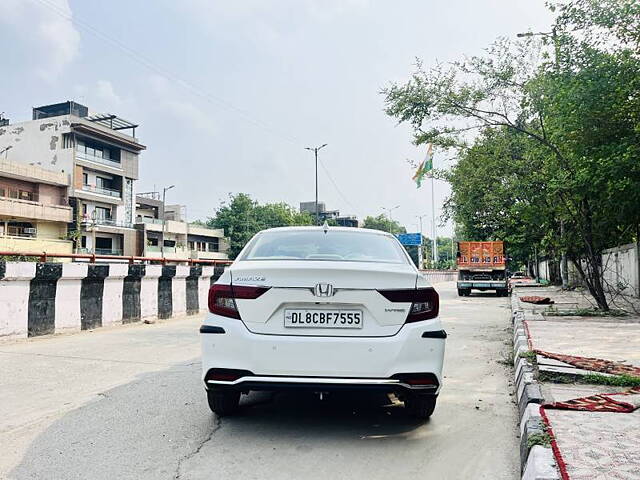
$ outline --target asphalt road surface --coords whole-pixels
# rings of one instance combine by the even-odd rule
[[[71,335],[0,344],[0,478],[23,479],[296,479],[413,478],[438,479],[519,479],[516,415],[510,371],[501,363],[510,347],[508,299],[488,295],[457,298],[453,282],[435,285],[441,296],[441,314],[448,334],[444,384],[434,416],[427,422],[417,422],[406,415],[401,404],[385,395],[369,393],[360,395],[334,394],[321,401],[316,395],[297,393],[278,394],[256,393],[243,397],[241,415],[219,419],[209,412],[200,380],[198,317],[181,318],[153,325],[133,325]]]

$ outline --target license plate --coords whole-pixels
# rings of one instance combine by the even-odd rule
[[[363,313],[361,310],[311,309],[286,309],[284,315],[284,326],[293,328],[297,327],[302,328],[332,328],[359,329],[363,328]]]

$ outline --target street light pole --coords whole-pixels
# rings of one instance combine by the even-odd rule
[[[318,199],[318,151],[328,145],[326,143],[318,147],[305,147],[306,150],[313,151],[315,155],[315,225],[319,225]]]
[[[163,188],[162,207],[163,208],[162,215],[162,224],[161,247],[161,257],[163,260],[165,256],[164,253],[165,234],[166,220],[166,192],[171,189],[175,187],[175,185],[171,185]]]
[[[391,208],[381,207],[383,210],[387,212],[387,216],[390,224],[389,227],[390,231],[392,227],[392,221],[391,212],[396,209],[400,207],[400,205],[397,205]],[[388,233],[392,233],[391,231]]]

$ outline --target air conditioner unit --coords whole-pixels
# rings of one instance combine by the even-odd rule
[[[32,227],[28,227],[30,228],[25,228],[23,229],[24,233],[32,234],[36,234],[37,233],[37,229]]]

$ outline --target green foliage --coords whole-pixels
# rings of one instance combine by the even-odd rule
[[[402,226],[395,220],[390,220],[385,214],[381,214],[375,217],[368,216],[364,219],[363,224],[363,228],[380,230],[394,234],[406,233],[406,228]]]
[[[230,240],[229,256],[234,259],[250,239],[258,232],[264,229],[284,226],[307,225],[313,225],[313,220],[307,212],[301,213],[285,203],[269,203],[261,205],[247,194],[246,193],[230,194],[229,202],[222,205],[217,211],[214,217],[210,218],[206,223],[207,227],[224,229],[225,234]]]
[[[627,374],[611,376],[607,376],[596,373],[591,373],[583,376],[580,380],[581,383],[627,387],[635,387],[640,386],[640,377],[632,376]]]
[[[431,142],[442,148],[455,150],[459,161],[451,170],[437,174],[451,183],[452,193],[446,204],[446,213],[459,227],[460,238],[472,240],[505,240],[509,255],[519,263],[526,261],[536,248],[552,256],[564,251],[582,276],[590,292],[602,310],[609,309],[604,287],[600,254],[606,248],[637,239],[640,222],[640,58],[638,51],[640,6],[636,0],[575,0],[550,7],[558,12],[551,33],[539,41],[534,36],[515,42],[504,39],[496,41],[483,56],[471,57],[447,67],[440,65],[426,71],[420,63],[409,81],[402,85],[394,84],[384,90],[387,114],[412,125],[416,144]]]
[[[527,445],[529,449],[536,445],[547,447],[551,446],[551,437],[549,433],[545,431],[546,432],[530,434],[527,438]]]

